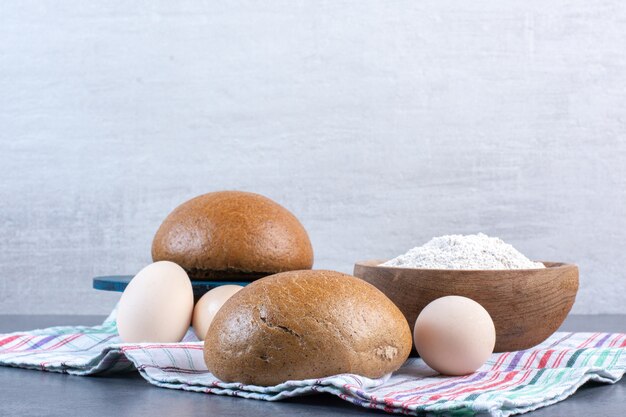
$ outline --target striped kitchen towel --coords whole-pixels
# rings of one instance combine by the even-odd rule
[[[371,379],[349,373],[318,379],[291,381],[273,387],[265,387],[221,382],[206,370],[202,353],[203,344],[190,331],[181,343],[159,344],[121,344],[116,331],[115,312],[102,325],[91,327],[58,327],[0,335],[0,365],[67,373],[75,375],[89,375],[137,370],[148,382],[161,387],[271,401],[312,393],[329,393],[359,406],[384,410],[391,413],[414,414],[434,414],[507,416],[525,412],[563,400],[576,391],[579,386],[590,380],[611,383],[618,381],[626,370],[626,333],[557,333],[535,348],[523,351],[493,354],[487,363],[473,374],[461,377],[446,377],[439,375],[417,358],[410,358],[397,372],[379,379]]]

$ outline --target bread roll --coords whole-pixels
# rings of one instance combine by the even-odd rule
[[[222,191],[202,195],[185,202],[168,215],[158,230],[153,240],[152,255],[154,261],[167,260],[177,263],[186,270],[191,279],[241,280],[248,281],[277,272],[311,268],[313,263],[313,251],[307,232],[293,214],[275,202],[258,194],[234,191]]]
[[[222,381],[269,386],[278,384],[285,381],[324,377],[342,373],[353,373],[373,378],[380,377],[399,368],[407,358],[412,348],[411,331],[403,314],[384,294],[368,283],[352,276],[332,271],[313,270],[284,272],[263,278],[245,287],[229,299],[218,312],[208,330],[205,341],[204,356],[208,369]]]

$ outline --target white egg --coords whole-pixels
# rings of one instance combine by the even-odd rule
[[[158,343],[177,342],[181,341],[189,327],[193,309],[193,292],[191,283],[184,269],[175,263],[167,261],[159,261],[145,267],[133,278],[126,288],[118,304],[117,319],[117,328],[123,342],[131,343],[149,342]]]
[[[496,336],[494,324],[488,312],[477,302],[468,298],[459,296],[446,296],[433,301],[421,311],[416,321],[414,329],[414,339],[416,350],[427,365],[442,374],[449,375],[464,375],[472,373],[482,366],[492,353],[495,345]]]
[[[192,323],[192,326],[196,335],[200,340],[204,340],[209,327],[215,316],[224,303],[237,292],[243,288],[242,286],[234,285],[224,285],[212,289],[206,293],[199,299],[194,308]]]

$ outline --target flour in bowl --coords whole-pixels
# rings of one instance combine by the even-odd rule
[[[513,247],[498,238],[488,236],[482,233],[470,235],[447,235],[433,238],[425,244],[411,249],[406,253],[384,263],[380,266],[385,266],[409,268],[438,269],[473,270],[537,269],[546,268],[541,262],[533,262]]]

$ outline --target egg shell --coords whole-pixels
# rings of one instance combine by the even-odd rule
[[[468,298],[459,296],[446,296],[433,301],[422,310],[416,321],[414,329],[414,339],[416,350],[427,365],[442,374],[449,375],[464,375],[472,373],[482,366],[492,353],[495,345],[496,336],[494,324],[488,312],[477,302]]]
[[[243,288],[242,286],[236,285],[224,285],[212,289],[206,293],[199,299],[194,308],[192,322],[192,326],[195,333],[199,340],[204,340],[208,329],[216,314],[223,305],[230,297]]]
[[[181,341],[189,327],[193,309],[193,292],[191,283],[184,269],[172,262],[166,261],[159,261],[144,267],[130,282],[123,293],[118,305],[117,318],[117,328],[122,341],[128,343],[138,343],[145,342],[160,343],[177,342]]]

